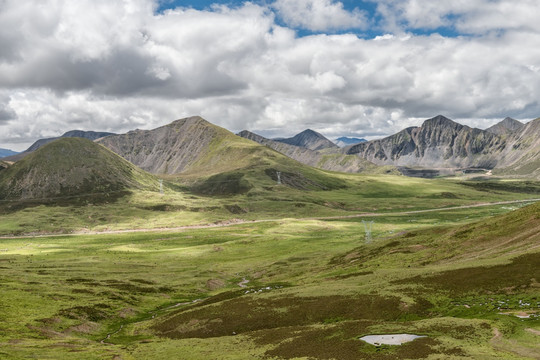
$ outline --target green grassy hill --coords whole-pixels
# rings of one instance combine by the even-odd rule
[[[115,197],[122,191],[138,188],[139,189],[152,187],[157,190],[157,179],[141,170],[105,148],[89,140],[80,138],[63,138],[48,144],[6,169],[0,172],[0,200],[23,200],[38,201],[59,200],[94,195],[96,199],[100,196],[106,198],[110,196]]]

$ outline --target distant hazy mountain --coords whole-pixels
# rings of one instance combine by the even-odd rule
[[[51,142],[60,138],[73,138],[71,137],[83,138],[94,141],[95,140],[105,136],[114,135],[113,133],[107,132],[84,131],[80,130],[73,130],[65,133],[59,137],[48,138],[40,139],[35,142],[27,149],[23,152],[8,157],[7,160],[14,161],[20,160],[29,154],[43,146]]]
[[[335,147],[322,149],[324,151],[317,151],[302,147],[289,144],[275,140],[265,138],[249,131],[245,130],[237,134],[238,136],[252,140],[258,143],[269,147],[287,156],[304,164],[326,170],[355,173],[359,172],[376,171],[378,167],[374,164],[357,156],[342,154],[339,148]],[[389,171],[392,169],[386,169]]]
[[[272,140],[296,146],[306,148],[312,150],[320,150],[328,148],[337,148],[338,146],[319,133],[310,129],[308,129],[290,138],[277,138]]]
[[[89,140],[81,138],[63,138],[46,145],[4,170],[0,171],[0,199],[31,200],[63,199],[67,201],[73,198],[94,194],[99,194],[99,199],[107,199],[108,194],[116,198],[120,191],[151,186],[157,189],[158,184],[157,179],[131,164],[109,150]]]
[[[362,142],[366,142],[368,140],[361,138],[356,138],[344,137],[340,137],[335,140],[335,144],[342,148],[350,145],[354,145]]]
[[[507,118],[485,130],[489,132],[498,135],[503,135],[512,133],[521,130],[525,125],[517,120],[507,117]]]
[[[6,149],[0,148],[0,158],[1,158],[18,154],[19,153],[8,149]]]

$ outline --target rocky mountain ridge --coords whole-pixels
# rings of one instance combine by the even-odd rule
[[[158,174],[176,174],[190,172],[198,172],[202,174],[216,173],[220,171],[227,171],[244,166],[251,153],[258,151],[259,145],[236,136],[227,130],[212,124],[199,116],[195,116],[174,121],[167,125],[150,130],[135,130],[124,134],[109,136],[96,141],[113,151],[132,163],[151,173]]]
[[[425,121],[420,127],[411,127],[385,138],[355,145],[345,150],[347,154],[354,154],[380,165],[411,166],[430,168],[505,168],[521,161],[526,156],[531,159],[538,158],[540,151],[540,140],[536,141],[540,134],[540,125],[536,125],[540,120],[535,120],[521,127],[510,119],[506,119],[488,130],[478,129],[459,124],[441,115],[440,115]]]

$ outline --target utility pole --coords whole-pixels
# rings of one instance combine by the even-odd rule
[[[371,235],[372,227],[374,221],[368,221],[362,220],[363,225],[364,223],[365,231],[365,241],[366,243],[370,243],[372,240],[372,233]]]

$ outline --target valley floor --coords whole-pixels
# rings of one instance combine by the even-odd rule
[[[528,228],[509,236],[519,218],[538,215],[538,205],[505,214],[506,220],[475,220],[485,217],[487,209],[467,209],[456,209],[437,212],[323,220],[284,220],[231,225],[227,227],[174,231],[3,239],[0,254],[2,296],[0,300],[0,354],[2,358],[79,359],[285,359],[295,358],[340,359],[469,358],[480,359],[515,359],[538,358],[540,323],[538,316],[540,301],[538,286],[540,221],[527,221]],[[358,339],[365,334],[416,334],[426,336],[400,346],[373,346]],[[362,220],[374,220],[373,241],[366,244]],[[505,205],[492,205],[490,212],[508,212]]]
[[[536,203],[540,187],[535,183],[461,183],[453,181],[338,175],[348,182],[348,188],[325,191],[300,191],[281,186],[254,188],[247,194],[211,196],[171,190],[162,195],[143,191],[106,203],[4,206],[0,224],[0,344],[0,358],[5,359],[465,359],[539,359],[540,349],[540,203]],[[421,337],[401,345],[372,345],[359,339],[365,335],[413,334]]]

